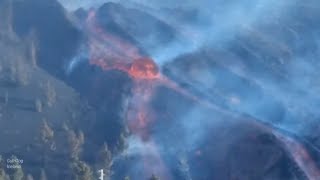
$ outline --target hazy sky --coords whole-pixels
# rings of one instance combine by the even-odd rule
[[[60,3],[68,9],[72,9],[72,10],[82,7],[86,7],[84,8],[94,6],[104,3],[102,2],[105,2],[108,0],[97,0],[93,1],[83,0],[58,0]]]
[[[127,2],[142,4],[147,6],[156,7],[177,7],[175,6],[200,5],[205,4],[209,1],[207,0],[159,0],[97,0],[93,1],[89,0],[57,0],[60,1],[66,8],[71,9],[78,9],[76,8],[82,7],[86,8],[95,6],[108,2],[112,1],[113,2],[117,2],[122,1],[122,3],[129,3]],[[215,1],[219,1],[221,0],[217,0]]]

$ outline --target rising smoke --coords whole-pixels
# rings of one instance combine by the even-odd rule
[[[317,109],[320,104],[318,92],[320,87],[317,77],[319,77],[319,38],[320,32],[318,27],[314,25],[315,19],[319,19],[320,15],[317,11],[320,3],[316,1],[301,2],[297,1],[254,0],[238,1],[233,0],[225,1],[220,0],[182,1],[140,1],[117,1],[125,6],[147,12],[162,20],[178,31],[179,36],[168,44],[147,52],[156,63],[163,69],[168,68],[172,79],[188,87],[189,91],[224,109],[242,114],[247,114],[259,120],[292,132],[298,135],[309,135],[316,130],[320,115]],[[153,153],[154,157],[161,155],[165,160],[166,166],[174,166],[175,160],[169,159],[181,151],[188,154],[197,150],[208,138],[210,128],[222,122],[211,119],[223,119],[223,113],[218,110],[214,112],[191,106],[184,115],[176,116],[169,129],[160,126],[155,128],[151,135],[152,141],[145,142],[136,137],[129,137],[129,147],[126,153],[132,155],[148,156]],[[75,9],[81,6],[87,7],[96,6],[102,2],[89,3],[85,1],[73,4],[69,1],[65,3],[68,8]],[[179,138],[168,138],[168,133],[177,133]],[[193,18],[187,19],[182,17],[187,16],[190,11]],[[71,62],[71,69],[77,60]]]

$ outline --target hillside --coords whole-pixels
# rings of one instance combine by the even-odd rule
[[[250,0],[240,3],[236,1],[191,1],[180,7],[178,1],[152,1],[145,3],[133,0],[101,3],[71,11],[55,0],[30,0],[24,1],[0,0],[0,180],[93,180],[98,179],[102,169],[107,180],[236,180],[315,180],[320,176],[319,131],[319,84],[318,80],[319,30],[316,20],[319,16],[316,6],[318,2],[312,0],[306,4],[297,1],[271,2],[264,1],[259,3]],[[67,6],[78,6],[69,0]]]
[[[86,152],[90,152],[96,148],[100,149],[106,141],[90,142],[88,133],[92,130],[97,119],[96,111],[90,107],[85,99],[81,98],[79,93],[62,81],[39,66],[39,46],[38,41],[32,33],[28,34],[23,37],[19,37],[13,30],[9,14],[4,14],[2,23],[7,19],[5,26],[0,29],[0,69],[1,73],[0,78],[0,155],[1,159],[0,168],[0,179],[4,178],[5,174],[13,179],[17,176],[26,178],[28,175],[37,179],[43,178],[45,176],[51,179],[70,178],[76,178],[78,175],[79,168],[87,168],[88,165],[79,159],[80,152],[84,152],[81,158],[86,156]],[[13,154],[15,158],[23,159],[22,171],[8,169],[6,159],[13,158]],[[7,1],[0,5],[1,9],[5,9],[9,7]],[[90,145],[88,150],[84,149],[88,141]],[[92,172],[89,167],[88,173]]]

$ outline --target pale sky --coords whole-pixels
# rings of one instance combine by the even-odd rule
[[[117,2],[121,1],[121,3],[129,3],[127,2],[142,4],[147,6],[156,7],[172,7],[177,6],[196,5],[194,4],[199,5],[203,4],[209,0],[57,0],[67,8],[73,10],[78,8],[81,7],[87,8],[97,6],[103,4],[103,3],[112,1],[113,2]]]

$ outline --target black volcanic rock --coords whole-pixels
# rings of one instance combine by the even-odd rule
[[[227,60],[228,57],[218,52],[213,51],[209,54],[203,51],[192,53],[181,56],[174,61],[168,64],[165,68],[165,73],[186,89],[199,97],[226,109],[249,113],[259,119],[274,122],[283,121],[286,115],[285,107],[281,102],[274,97],[270,97],[258,84],[251,80],[239,75],[228,68],[228,65],[219,62],[220,59]],[[179,76],[179,74],[184,74],[183,76]]]
[[[292,170],[294,163],[290,155],[285,153],[282,146],[277,139],[264,128],[256,125],[256,120],[249,117],[238,115],[234,112],[225,110],[225,108],[209,109],[186,97],[166,87],[159,87],[151,105],[157,115],[150,132],[152,136],[163,162],[174,179],[180,180],[187,179],[199,179],[203,180],[216,179],[237,179],[241,180],[250,179],[273,179],[277,180],[292,179],[296,176],[304,176],[298,171]],[[144,167],[144,159],[137,154],[131,153],[128,149],[128,155],[116,161],[114,168],[115,170],[114,179],[120,179],[124,178],[124,174],[129,176],[134,179],[138,179],[145,174],[136,170]]]
[[[85,128],[88,133],[92,143],[90,149],[97,145],[102,145],[105,141],[111,146],[115,146],[124,128],[124,118],[125,108],[124,103],[131,93],[132,81],[125,73],[117,71],[103,71],[100,67],[91,65],[87,62],[83,62],[78,65],[78,67],[67,77],[66,82],[76,90],[81,96],[86,98],[88,102],[97,112],[97,117],[91,122],[92,126]]]
[[[258,21],[238,29],[234,32],[234,36],[218,46],[215,44],[193,53],[183,54],[174,60],[166,66],[166,73],[189,88],[198,89],[209,94],[209,97],[213,97],[215,102],[222,104],[233,104],[226,101],[230,96],[238,97],[234,100],[240,100],[242,105],[240,108],[247,107],[244,111],[254,114],[260,114],[258,118],[270,121],[287,121],[285,125],[299,124],[300,119],[309,119],[310,122],[316,122],[319,113],[314,110],[314,104],[318,104],[319,100],[318,96],[314,94],[313,89],[318,87],[315,77],[319,76],[318,70],[319,64],[318,60],[319,48],[319,24],[314,22],[320,17],[320,13],[313,8],[320,2],[314,1],[310,1],[306,4],[302,3],[291,3],[281,12],[261,15]],[[309,99],[305,105],[301,105],[301,102],[305,103],[305,99]],[[290,110],[292,105],[297,110]],[[308,129],[303,133],[310,133]]]

